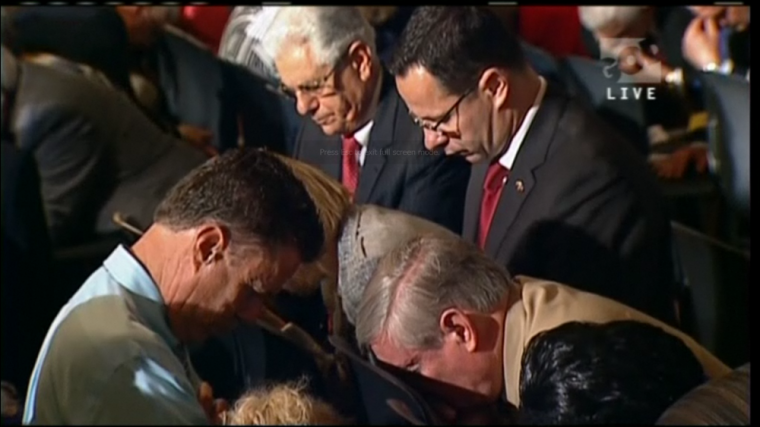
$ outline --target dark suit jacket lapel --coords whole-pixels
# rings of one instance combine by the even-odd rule
[[[362,203],[369,199],[381,173],[390,155],[389,148],[396,139],[396,123],[398,107],[400,100],[395,87],[395,81],[390,74],[384,73],[378,109],[374,117],[374,122],[371,130],[364,163],[361,169],[356,197],[357,203]]]
[[[536,185],[535,170],[545,162],[549,148],[554,137],[567,98],[556,92],[550,84],[545,97],[523,142],[510,174],[509,179],[502,192],[486,242],[485,252],[493,256],[497,253],[511,226],[517,217],[523,205]]]

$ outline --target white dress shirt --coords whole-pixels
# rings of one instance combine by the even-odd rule
[[[369,142],[370,133],[374,123],[375,122],[371,121],[354,133],[354,137],[360,145],[361,149],[358,155],[359,156],[358,160],[361,168],[364,164],[367,152],[367,149]]]
[[[528,133],[546,92],[547,84],[546,80],[542,77],[539,76],[540,82],[540,87],[532,106],[526,114],[522,123],[513,137],[510,142],[507,151],[500,157],[499,162],[500,164],[509,170],[511,170],[524,140]]]

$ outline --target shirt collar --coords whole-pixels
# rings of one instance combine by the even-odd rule
[[[157,286],[154,281],[140,261],[136,259],[129,249],[125,248],[123,245],[119,245],[104,263],[105,268],[114,279],[122,286],[136,294],[163,305],[164,301]]]
[[[360,145],[364,148],[368,147],[370,134],[374,121],[370,119],[370,121],[354,132],[353,136]],[[373,95],[372,103],[371,105],[374,111],[373,114],[377,114],[377,109],[379,108],[381,93],[382,95],[382,87],[385,76],[381,73],[377,80],[375,89]]]
[[[540,83],[539,91],[531,107],[527,112],[519,128],[509,143],[509,147],[499,160],[500,164],[509,170],[511,170],[515,161],[522,144],[531,126],[546,92],[547,84],[546,80],[539,75]]]
[[[369,140],[371,130],[373,125],[373,121],[370,121],[354,133],[354,137],[357,141],[362,147],[367,147]]]
[[[162,309],[157,312],[154,308],[147,309],[137,301],[135,308],[143,318],[149,328],[156,333],[173,349],[179,348],[181,343],[171,330],[166,313],[164,300],[157,285],[145,267],[128,248],[120,244],[104,262],[104,268],[119,285],[136,295],[158,304]]]

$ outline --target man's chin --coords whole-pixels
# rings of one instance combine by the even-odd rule
[[[343,135],[341,134],[345,133],[343,128],[337,121],[333,120],[327,120],[322,122],[316,121],[315,122],[320,128],[325,135],[330,136]]]
[[[467,153],[463,154],[463,156],[468,163],[474,164],[481,163],[484,159],[485,158],[482,154],[478,153]]]

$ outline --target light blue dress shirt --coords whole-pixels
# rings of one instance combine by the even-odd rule
[[[139,424],[168,425],[209,425],[208,420],[197,398],[199,381],[189,362],[186,349],[172,333],[168,323],[164,302],[158,288],[142,264],[125,248],[120,245],[84,284],[58,314],[51,327],[44,342],[31,378],[23,418],[24,424],[92,425]]]

